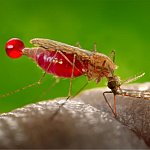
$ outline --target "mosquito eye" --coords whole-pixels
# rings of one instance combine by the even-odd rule
[[[116,82],[114,81],[110,81],[109,83],[108,81],[108,86],[110,89],[114,89],[116,86]]]
[[[5,46],[5,48],[7,55],[11,58],[18,58],[22,56],[22,51],[24,48],[25,47],[24,44],[20,39],[16,38],[13,38],[8,41],[7,42]]]

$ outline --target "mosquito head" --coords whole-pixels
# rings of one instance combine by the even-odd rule
[[[108,85],[107,86],[111,89],[113,93],[116,93],[118,89],[120,86],[120,80],[118,76],[111,76],[113,77],[108,77]]]
[[[8,41],[7,42],[5,46],[5,48],[7,55],[11,58],[18,58],[22,56],[23,52],[22,51],[24,48],[25,47],[24,44],[20,39],[17,38],[13,38]]]

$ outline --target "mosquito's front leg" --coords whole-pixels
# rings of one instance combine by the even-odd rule
[[[111,91],[106,91],[102,93],[104,94],[103,95],[106,102],[111,110],[115,117],[117,117],[116,106],[116,95],[114,95],[114,108],[112,108],[112,107],[108,101],[106,95],[107,94],[109,94],[113,92]]]

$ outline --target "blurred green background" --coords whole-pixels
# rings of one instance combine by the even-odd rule
[[[140,0],[142,1],[134,0],[6,0],[0,0],[0,67],[1,71],[0,76],[0,94],[3,94],[25,86],[38,80],[44,72],[35,65],[30,59],[24,56],[24,57],[17,59],[11,59],[6,56],[4,47],[7,40],[14,37],[22,39],[27,47],[33,47],[29,42],[30,39],[39,37],[43,38],[47,38],[74,45],[79,42],[84,49],[92,50],[94,42],[97,42],[97,50],[107,55],[109,55],[112,49],[116,49],[116,63],[119,67],[116,73],[118,75],[123,79],[133,76],[138,73],[145,72],[146,76],[135,82],[146,82],[150,80],[149,74],[150,44],[150,0]],[[51,86],[56,79],[51,75],[47,75],[42,85],[33,87],[7,97],[0,99],[0,112],[6,112],[21,106],[38,101],[55,98],[56,97],[63,97],[67,96],[69,84],[69,79],[63,79],[44,95],[40,94],[45,90]],[[74,80],[73,85],[73,94],[83,86],[86,81],[86,77],[82,76]],[[107,85],[105,78],[101,83],[97,85],[92,81],[87,87],[88,89]]]

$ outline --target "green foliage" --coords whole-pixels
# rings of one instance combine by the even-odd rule
[[[17,37],[23,40],[27,47],[32,47],[29,42],[30,39],[37,37],[47,38],[59,41],[73,45],[77,42],[79,42],[83,48],[90,50],[93,48],[93,43],[96,42],[98,51],[108,55],[112,49],[116,49],[116,63],[119,67],[115,74],[119,75],[123,79],[124,79],[144,71],[147,74],[142,78],[136,82],[144,82],[149,81],[149,70],[150,46],[149,42],[150,38],[150,1],[146,0],[100,0],[6,0],[0,0],[0,16],[1,20],[0,27],[0,66],[1,70],[0,79],[0,95],[37,81],[42,76],[42,70],[37,67],[35,63],[25,57],[19,59],[13,60],[7,57],[5,53],[4,47],[7,40],[13,37]],[[33,87],[2,99],[0,99],[0,112],[6,112],[29,103],[41,100],[50,99],[55,98],[53,97],[67,96],[69,84],[69,79],[64,79],[43,96],[41,96],[42,91],[48,88],[55,80],[51,75],[47,75],[42,85]],[[86,81],[86,77],[82,77],[75,80],[73,86],[73,91],[74,93],[82,87]],[[104,86],[106,81],[105,80],[98,85],[92,83],[86,88],[92,88],[98,86]]]

